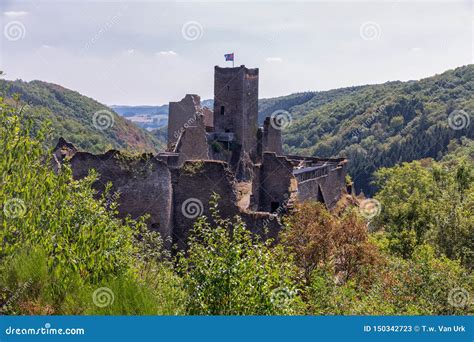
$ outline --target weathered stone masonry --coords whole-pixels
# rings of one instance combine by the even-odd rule
[[[107,182],[113,183],[112,192],[119,192],[119,211],[122,216],[131,215],[134,219],[144,214],[150,214],[149,228],[160,232],[162,236],[183,248],[196,217],[201,214],[210,218],[209,200],[214,192],[220,196],[219,209],[222,216],[228,218],[238,215],[252,231],[265,237],[276,237],[281,226],[279,217],[290,209],[295,201],[318,200],[331,209],[346,190],[345,178],[347,161],[343,158],[335,159],[283,155],[280,129],[273,126],[270,117],[264,121],[263,127],[258,128],[258,69],[248,69],[244,66],[233,68],[221,68],[216,66],[214,85],[214,111],[201,106],[199,96],[187,94],[180,102],[170,102],[167,151],[154,156],[148,155],[132,158],[113,150],[101,155],[80,152],[61,138],[55,150],[55,158],[59,164],[67,157],[73,170],[73,176],[78,179],[86,176],[90,169],[94,169],[101,175],[94,186],[99,192],[103,191]]]

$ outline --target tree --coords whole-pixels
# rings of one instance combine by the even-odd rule
[[[313,279],[313,273],[317,270],[326,270],[333,274],[335,280],[342,283],[364,274],[364,269],[369,265],[377,264],[377,253],[374,247],[368,240],[367,226],[352,208],[336,216],[332,214],[320,202],[308,201],[297,205],[295,213],[287,219],[286,227],[281,234],[281,241],[295,257],[296,264],[302,271],[305,283],[309,284]]]
[[[472,268],[472,256],[474,252],[474,223],[472,209],[474,202],[474,183],[472,175],[473,161],[469,159],[460,157],[455,160],[448,158],[449,161],[439,163],[428,160],[423,162],[417,161],[390,168],[383,168],[376,172],[375,177],[380,190],[375,196],[380,202],[382,206],[382,213],[377,219],[378,226],[390,233],[391,240],[390,245],[393,252],[406,258],[410,257],[416,246],[423,243],[428,243],[435,247],[436,251],[443,254],[452,259],[460,259],[465,266]]]

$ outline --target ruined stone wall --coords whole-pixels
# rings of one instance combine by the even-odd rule
[[[220,197],[219,208],[222,217],[226,218],[230,218],[238,214],[239,210],[236,204],[236,194],[234,190],[234,176],[228,167],[226,163],[219,161],[186,161],[182,168],[174,171],[174,221],[173,242],[178,244],[179,248],[184,248],[185,242],[196,219],[201,214],[210,217],[209,202],[213,193],[217,193]]]
[[[292,190],[295,181],[292,173],[293,169],[293,166],[289,160],[282,156],[276,156],[276,154],[272,152],[265,152],[263,155],[263,162],[260,168],[260,178],[259,185],[256,187],[259,194],[259,211],[270,211],[274,210],[288,199]]]
[[[340,166],[334,166],[330,168],[327,174],[316,178],[298,182],[298,193],[297,197],[299,201],[312,200],[318,200],[324,202],[329,209],[333,208],[337,202],[346,191],[346,184],[345,180],[346,172],[346,168],[345,164]],[[320,199],[322,195],[324,200]]]
[[[273,127],[270,122],[270,117],[267,117],[264,122],[263,131],[262,144],[262,148],[263,152],[274,152],[278,155],[283,155],[282,143],[281,130]]]
[[[120,196],[118,200],[120,217],[130,216],[135,219],[147,213],[151,216],[147,223],[151,229],[159,231],[165,239],[171,236],[172,230],[172,192],[171,173],[165,164],[150,155],[144,155],[140,158],[127,157],[117,151],[112,150],[104,154],[96,155],[84,152],[76,152],[70,161],[74,179],[80,179],[88,175],[90,169],[95,169],[99,174],[99,180],[92,185],[101,193],[108,182],[112,182],[112,193],[119,192]]]
[[[204,125],[207,132],[211,132],[214,131],[214,115],[212,110],[207,107],[202,107],[202,111],[204,116]]]
[[[187,94],[180,102],[170,102],[169,105],[168,130],[168,151],[172,151],[179,137],[186,127],[191,126],[195,126],[199,116],[203,114],[200,104],[200,97],[197,95],[193,95]]]
[[[251,210],[258,211],[261,209],[260,203],[260,199],[261,195],[260,192],[262,191],[261,187],[262,165],[260,164],[255,164],[253,170],[254,177],[252,181],[252,192],[250,198],[250,203],[249,207]]]
[[[168,167],[165,162],[154,157],[150,154],[139,157],[130,157],[113,150],[103,154],[96,155],[84,152],[77,152],[74,148],[69,150],[66,145],[55,150],[58,160],[69,158],[74,179],[80,179],[86,177],[93,168],[100,176],[93,186],[101,194],[104,190],[108,181],[112,183],[111,194],[119,192],[118,205],[119,217],[123,218],[129,215],[136,219],[146,214],[150,216],[147,222],[150,228],[159,232],[167,240],[181,248],[185,248],[187,238],[198,216],[205,215],[212,224],[209,201],[214,193],[219,195],[219,211],[222,218],[234,219],[238,214],[249,230],[263,238],[276,238],[281,228],[281,224],[276,215],[266,212],[258,212],[248,209],[244,210],[239,208],[237,204],[236,185],[235,175],[225,162],[219,161],[204,160],[186,161],[182,167]],[[174,153],[160,155],[162,158],[175,157]],[[165,245],[170,248],[170,244]]]
[[[179,154],[178,166],[182,166],[186,160],[209,160],[208,142],[207,141],[205,128],[201,125],[198,126],[193,126],[187,127],[180,137],[175,148],[175,152]]]
[[[225,162],[217,161],[187,161],[181,169],[174,170],[174,209],[173,213],[174,219],[173,242],[177,244],[179,248],[183,248],[195,221],[198,216],[203,215],[212,223],[209,201],[214,193],[219,194],[219,211],[222,218],[234,219],[235,215],[239,215],[249,230],[263,238],[276,238],[281,228],[281,223],[274,215],[267,212],[241,211],[237,205],[237,196],[235,188],[235,176]]]
[[[253,233],[259,235],[263,240],[270,238],[275,240],[278,238],[278,234],[282,228],[282,225],[277,215],[265,212],[258,212],[248,211],[240,214],[241,217],[247,228]]]
[[[257,143],[258,117],[258,93],[259,69],[245,69],[243,103],[243,123],[244,131],[242,143],[244,151],[248,152],[253,161],[256,159]]]

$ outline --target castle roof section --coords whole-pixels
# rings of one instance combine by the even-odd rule
[[[259,68],[248,68],[244,65],[242,65],[235,67],[220,67],[216,65],[215,68],[215,72],[234,74],[241,72],[250,76],[256,76],[258,77],[259,72]]]

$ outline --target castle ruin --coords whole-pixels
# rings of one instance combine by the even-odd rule
[[[114,150],[101,155],[79,152],[70,144],[61,139],[55,150],[55,158],[60,161],[68,157],[75,178],[85,177],[92,168],[101,175],[94,186],[101,192],[109,180],[113,185],[112,190],[120,193],[119,210],[122,216],[130,215],[135,218],[148,213],[150,228],[158,231],[173,244],[184,247],[189,231],[197,217],[201,215],[210,216],[209,200],[214,192],[219,195],[219,209],[222,217],[240,216],[252,231],[265,237],[276,237],[281,227],[279,218],[290,209],[295,201],[318,200],[331,209],[346,191],[345,181],[347,160],[343,158],[327,159],[283,154],[281,128],[276,116],[265,118],[262,128],[258,126],[258,91],[259,69],[249,69],[243,66],[228,68],[215,67],[214,88],[214,108],[201,107],[200,96],[188,94],[179,102],[170,102],[169,109],[167,150],[156,155],[145,155],[133,160]]]

